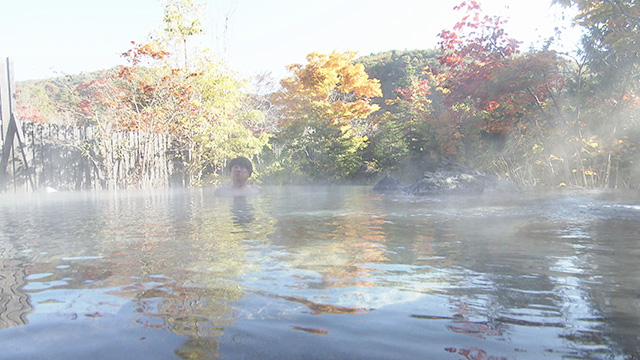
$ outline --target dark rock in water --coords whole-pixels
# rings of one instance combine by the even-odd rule
[[[382,179],[378,181],[376,185],[373,188],[374,191],[381,192],[396,192],[402,189],[402,185],[398,180],[393,177],[389,175],[385,175]]]
[[[512,192],[518,190],[518,186],[506,180],[501,180],[495,177],[487,175],[477,170],[472,169],[463,164],[444,159],[441,163],[435,170],[426,172],[422,178],[415,182],[406,186],[402,186],[399,181],[388,175],[381,180],[374,186],[373,190],[380,192],[391,192],[422,196],[431,195],[469,195],[480,194],[486,191],[501,191]]]

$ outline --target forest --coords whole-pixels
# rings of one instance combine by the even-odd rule
[[[390,51],[361,57],[355,52],[310,53],[305,63],[288,65],[288,74],[277,87],[269,86],[269,76],[243,80],[212,52],[192,45],[204,31],[200,21],[199,3],[189,0],[165,0],[163,27],[143,42],[134,42],[123,55],[126,65],[90,73],[17,83],[16,110],[21,121],[95,127],[105,152],[115,132],[131,131],[169,135],[173,152],[180,155],[190,187],[224,182],[226,162],[237,155],[247,156],[255,163],[254,181],[266,184],[329,183],[371,183],[388,173],[407,180],[415,179],[445,157],[526,187],[640,188],[640,5],[634,0],[554,0],[563,7],[578,9],[573,23],[583,29],[581,48],[577,54],[563,54],[549,49],[559,37],[550,38],[542,49],[524,49],[504,32],[504,19],[484,13],[478,1],[464,1],[455,7],[460,20],[452,29],[442,30],[438,47],[424,50]],[[111,165],[96,153],[92,160],[107,175]],[[129,187],[142,187],[145,174],[132,175]]]

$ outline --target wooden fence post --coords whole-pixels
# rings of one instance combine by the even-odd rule
[[[2,129],[3,137],[2,152],[0,162],[0,187],[3,191],[6,186],[6,169],[8,162],[12,150],[15,155],[14,140],[14,136],[18,141],[18,143],[24,164],[25,172],[33,190],[36,190],[28,164],[24,147],[25,138],[19,121],[14,113],[15,107],[13,73],[12,62],[7,58],[0,70],[4,74],[0,79],[0,94],[2,109],[0,112],[2,115]]]
[[[13,136],[10,141],[7,136],[10,120],[10,101],[9,84],[7,62],[3,61],[0,64],[0,147],[1,151],[0,155],[2,160],[0,170],[0,191],[4,191],[6,186],[6,164],[5,155],[6,155],[7,160],[9,156],[8,152],[5,154],[5,143],[11,141],[11,146],[7,145],[8,149],[12,146]]]

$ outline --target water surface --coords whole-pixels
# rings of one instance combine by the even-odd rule
[[[265,188],[263,195],[247,198],[214,198],[210,189],[177,191],[62,193],[0,196],[0,359],[500,359],[640,359],[640,196],[636,193],[584,191],[463,198],[421,198],[375,194],[368,187],[321,187]]]

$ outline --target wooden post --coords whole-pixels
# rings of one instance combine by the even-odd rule
[[[6,137],[7,139],[7,134],[10,121],[10,101],[9,84],[7,63],[3,61],[4,62],[0,62],[0,145],[3,150],[4,147]],[[4,157],[4,152],[2,152],[2,156]],[[0,176],[4,176],[1,173]]]
[[[4,190],[6,186],[6,170],[9,158],[13,148],[14,142],[14,137],[18,139],[18,144],[24,162],[25,172],[33,190],[37,190],[33,182],[28,164],[24,147],[24,135],[18,119],[17,119],[14,111],[15,107],[13,76],[13,68],[12,63],[8,57],[0,68],[0,73],[4,74],[0,78],[0,104],[2,104],[2,109],[0,112],[2,115],[2,130],[3,136],[2,151],[0,161],[0,190]]]
[[[6,189],[7,177],[6,169],[8,164],[8,160],[13,146],[14,130],[11,125],[11,94],[9,82],[9,60],[7,57],[6,61],[0,62],[0,138],[1,147],[0,160],[0,191],[4,191]]]

